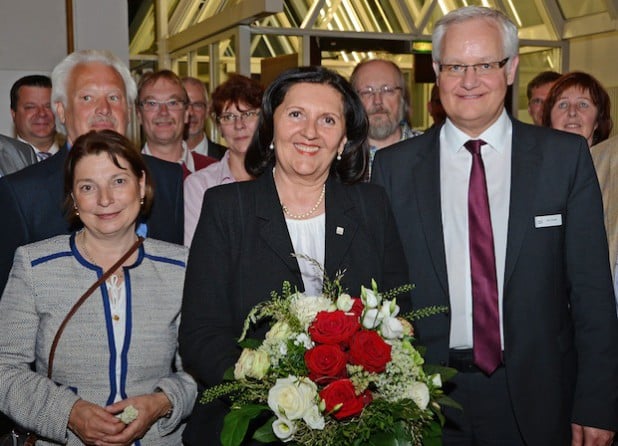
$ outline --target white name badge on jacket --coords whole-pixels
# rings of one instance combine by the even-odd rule
[[[561,214],[555,214],[551,215],[535,216],[535,228],[542,228],[547,227],[562,226],[562,218]]]

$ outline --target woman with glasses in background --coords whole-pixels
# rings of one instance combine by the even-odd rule
[[[257,127],[263,91],[263,87],[257,82],[247,77],[237,74],[231,74],[227,80],[216,88],[212,95],[212,103],[213,115],[216,121],[220,132],[227,143],[228,149],[221,160],[191,175],[184,181],[185,235],[185,246],[190,246],[201,211],[203,198],[207,189],[218,185],[249,180],[253,178],[245,169],[245,155]]]

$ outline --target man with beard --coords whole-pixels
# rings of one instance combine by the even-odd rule
[[[364,61],[358,64],[351,75],[350,82],[360,96],[369,120],[369,133],[368,137],[370,145],[369,169],[368,176],[371,177],[371,168],[375,154],[378,150],[400,141],[417,136],[423,133],[411,129],[407,122],[410,99],[404,80],[403,74],[397,65],[391,61],[378,59]]]

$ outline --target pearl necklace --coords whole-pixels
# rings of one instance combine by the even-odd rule
[[[324,182],[321,193],[317,201],[313,207],[308,211],[304,213],[300,214],[294,214],[290,212],[288,208],[285,204],[281,203],[282,210],[289,218],[301,220],[309,217],[315,213],[321,204],[324,198],[325,194],[325,184]]]

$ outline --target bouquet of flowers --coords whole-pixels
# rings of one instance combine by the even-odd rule
[[[359,299],[342,292],[339,275],[333,282],[325,278],[324,291],[321,296],[307,296],[291,289],[290,283],[284,282],[281,296],[273,291],[270,299],[256,306],[249,314],[239,341],[244,349],[234,368],[226,374],[226,382],[205,390],[200,403],[207,403],[226,395],[232,400],[231,410],[225,417],[221,440],[224,446],[240,445],[247,435],[249,423],[266,412],[272,416],[253,435],[253,439],[265,443],[280,441],[309,446],[350,445],[423,445],[440,444],[442,417],[439,405],[455,405],[441,390],[442,382],[452,376],[453,370],[426,366],[420,352],[412,346],[413,337],[412,320],[445,311],[442,307],[430,307],[400,317],[395,296],[411,290],[411,286],[403,286],[386,293],[380,293],[374,280],[370,289],[362,287]],[[262,342],[245,339],[249,326],[262,320],[269,320],[270,328]]]

